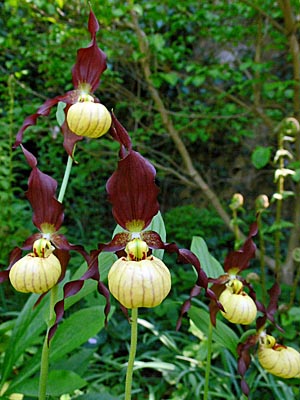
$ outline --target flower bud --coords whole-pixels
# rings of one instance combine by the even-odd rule
[[[261,212],[269,207],[269,200],[267,195],[263,194],[262,194],[258,196],[255,201],[256,210]]]
[[[128,309],[142,307],[154,307],[160,304],[168,294],[171,288],[171,278],[169,270],[161,260],[153,256],[138,261],[133,261],[129,260],[124,257],[117,260],[110,269],[108,276],[108,283],[109,289],[113,296],[124,306]]]
[[[242,207],[244,203],[244,199],[241,193],[235,193],[232,197],[231,202],[229,206],[232,210],[237,210]]]
[[[38,239],[33,246],[33,252],[26,255],[16,262],[12,267],[9,273],[10,282],[17,291],[25,293],[45,293],[55,285],[59,279],[61,274],[61,266],[58,259],[52,252],[54,248],[48,240],[44,239]]]
[[[256,317],[257,313],[257,309],[255,303],[251,297],[243,290],[243,284],[237,279],[232,279],[227,285],[226,289],[220,294],[219,300],[223,307],[225,312],[221,311],[222,315],[229,321],[233,323],[247,325],[252,323]]]
[[[97,138],[103,135],[108,131],[110,127],[112,122],[110,113],[105,106],[99,103],[95,103],[90,99],[90,95],[88,101],[80,101],[72,105],[69,109],[67,115],[67,122],[69,127],[71,131],[77,135],[82,136],[93,138]]]
[[[293,348],[282,345],[276,343],[276,339],[270,335],[265,335],[260,338],[260,343],[258,351],[258,359],[262,367],[273,375],[287,379],[291,378],[300,377],[300,353]]]

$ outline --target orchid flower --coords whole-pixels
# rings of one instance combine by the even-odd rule
[[[180,327],[182,316],[188,311],[192,298],[200,293],[203,287],[207,296],[213,301],[217,301],[215,294],[208,287],[208,278],[203,270],[197,257],[188,249],[181,249],[174,243],[165,243],[157,232],[146,229],[159,210],[159,204],[157,198],[159,190],[155,182],[156,171],[152,164],[139,153],[133,149],[128,133],[114,115],[112,115],[113,122],[111,131],[114,138],[120,142],[120,158],[117,169],[108,180],[106,186],[108,198],[112,205],[112,211],[115,221],[124,231],[116,233],[109,243],[100,243],[97,249],[92,251],[90,255],[91,259],[88,272],[90,274],[97,273],[99,267],[98,262],[98,257],[101,252],[113,252],[117,254],[119,259],[127,255],[127,260],[137,262],[148,260],[153,250],[162,249],[168,252],[177,254],[178,262],[193,265],[197,272],[197,280],[188,300],[183,305],[177,327]],[[51,338],[64,314],[64,300],[70,295],[77,293],[82,288],[82,280],[86,275],[78,280],[66,284],[64,290],[64,298],[55,305],[56,321],[50,331]],[[133,243],[138,239],[137,246]]]
[[[89,16],[88,27],[91,37],[91,43],[85,48],[80,48],[77,53],[77,57],[76,62],[72,69],[72,78],[74,89],[63,94],[47,100],[37,111],[35,114],[29,116],[24,120],[23,124],[17,134],[14,148],[22,144],[24,131],[31,126],[36,124],[38,117],[43,116],[48,116],[52,108],[60,102],[67,104],[64,110],[66,117],[71,106],[81,102],[88,101],[90,104],[99,103],[99,100],[93,94],[99,86],[101,76],[107,67],[106,62],[106,54],[98,47],[96,39],[96,34],[99,29],[99,24],[94,14],[91,9]],[[83,136],[74,133],[69,126],[66,119],[62,126],[62,130],[64,137],[64,146],[69,156],[73,155],[74,146],[77,141],[82,140]],[[108,129],[110,125],[109,118],[107,109],[105,117],[107,126],[104,128]],[[94,130],[100,127],[97,123],[93,125]],[[72,125],[77,126],[80,121],[76,120]],[[84,118],[92,118],[91,111],[90,113]]]
[[[55,258],[59,261],[61,268],[61,273],[57,276],[59,282],[64,278],[66,270],[70,257],[70,250],[78,251],[89,264],[91,259],[88,254],[81,245],[76,245],[70,244],[65,236],[59,232],[64,218],[63,205],[57,200],[56,196],[57,182],[51,177],[41,172],[37,166],[37,161],[33,154],[26,150],[22,144],[21,146],[27,162],[32,169],[28,181],[28,189],[26,195],[31,205],[33,212],[32,220],[39,232],[33,234],[27,238],[21,247],[17,247],[11,252],[9,266],[7,270],[0,272],[0,282],[7,280],[10,276],[11,269],[21,260],[23,251],[34,251],[28,255],[34,257],[43,259],[48,257],[53,252]],[[42,293],[37,302],[46,294],[49,288],[45,286],[45,290],[36,289],[34,286],[32,291],[28,285],[24,286],[25,272],[23,278],[23,291],[38,293]],[[88,278],[94,279],[100,282],[100,274],[93,271],[93,274],[88,274]],[[99,290],[104,296],[108,297],[103,286],[99,284]],[[33,261],[42,261],[37,259]],[[35,279],[36,275],[31,278]]]

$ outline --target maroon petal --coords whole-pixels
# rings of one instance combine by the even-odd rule
[[[8,280],[9,276],[9,272],[12,267],[16,261],[17,262],[22,256],[22,249],[18,247],[16,247],[10,254],[9,260],[9,264],[8,268],[4,271],[1,271],[0,274],[0,283],[4,282],[4,281]]]
[[[83,136],[80,136],[73,133],[69,128],[66,122],[65,121],[61,128],[63,133],[64,139],[63,145],[68,155],[73,158],[75,144],[79,141],[83,140]]]
[[[35,125],[37,121],[37,118],[41,116],[48,116],[50,112],[52,107],[54,106],[60,101],[67,103],[71,103],[73,102],[74,92],[72,91],[60,96],[58,96],[52,99],[48,99],[37,111],[36,113],[27,117],[24,121],[22,126],[19,130],[16,137],[16,140],[13,147],[15,148],[21,144],[23,139],[23,134],[26,129],[31,126]]]
[[[82,277],[77,280],[69,282],[64,285],[63,294],[63,299],[56,304],[54,309],[55,311],[56,317],[55,321],[53,325],[50,329],[48,335],[48,344],[56,331],[59,323],[63,317],[64,313],[64,305],[65,299],[76,294],[80,291],[84,284],[85,280],[90,279],[96,280],[98,283],[97,288],[99,293],[104,296],[106,300],[105,315],[107,320],[110,309],[110,295],[108,290],[104,284],[100,280],[99,268],[98,261],[98,253],[94,253],[94,257],[89,258],[88,269]]]
[[[244,343],[240,343],[237,348],[238,356],[238,371],[242,379],[241,380],[241,388],[244,394],[247,396],[249,395],[249,387],[244,377],[246,373],[249,368],[251,361],[250,349],[256,345],[258,339],[258,335],[250,335]]]
[[[195,285],[190,292],[189,298],[185,301],[181,309],[180,315],[177,324],[176,329],[180,329],[181,322],[184,314],[190,309],[192,298],[198,296],[200,292],[201,288],[204,288],[206,296],[210,299],[215,303],[217,308],[223,310],[222,306],[217,299],[216,295],[208,286],[208,279],[205,273],[202,269],[199,260],[194,253],[187,249],[181,249],[174,243],[163,243],[158,233],[151,231],[145,231],[147,232],[142,232],[141,237],[147,244],[151,249],[163,249],[170,253],[176,253],[178,258],[178,262],[185,264],[189,264],[193,265],[196,270],[197,274],[197,281]]]
[[[64,216],[63,211],[63,206],[55,197],[57,186],[57,182],[51,177],[41,172],[37,167],[37,160],[32,154],[21,145],[24,154],[29,165],[32,169],[28,182],[28,190],[26,195],[33,209],[33,217],[32,219],[35,226],[44,233],[53,233],[59,229],[63,221]]]
[[[257,331],[261,330],[265,324],[268,319],[273,325],[275,325],[278,330],[282,332],[284,331],[277,323],[276,325],[275,316],[276,311],[277,313],[278,307],[278,299],[280,295],[281,291],[280,286],[275,282],[272,287],[268,290],[268,293],[270,297],[270,301],[268,307],[266,308],[262,306],[264,308],[259,310],[264,314],[262,316],[257,319],[256,326]]]
[[[113,206],[113,215],[117,223],[126,230],[132,232],[139,232],[146,228],[150,223],[153,217],[157,214],[159,207],[157,197],[159,190],[155,183],[155,176],[156,172],[153,166],[137,152],[131,150],[127,156],[119,161],[117,170],[112,175],[107,182],[106,188],[109,196],[109,200]]]
[[[110,129],[110,133],[113,138],[121,144],[120,157],[120,158],[124,158],[127,154],[125,150],[126,149],[127,151],[131,151],[132,147],[132,145],[130,137],[127,131],[126,130],[118,120],[115,116],[113,112],[111,112],[112,122],[112,124]]]
[[[90,12],[88,24],[88,29],[91,35],[91,42],[89,46],[85,48],[82,48],[77,51],[77,57],[76,64],[73,66],[72,71],[73,84],[75,88],[89,84],[88,91],[93,92],[96,90],[99,85],[101,75],[106,68],[106,56],[104,52],[98,47],[96,40],[96,34],[99,29],[99,25],[97,20],[95,16],[91,10]]]
[[[239,271],[246,269],[249,265],[250,260],[255,257],[256,246],[252,239],[257,233],[257,224],[256,222],[251,225],[249,234],[247,239],[241,249],[236,251],[230,252],[226,258],[224,264],[224,269],[226,272],[232,269],[236,269]]]

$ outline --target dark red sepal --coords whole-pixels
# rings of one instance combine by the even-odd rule
[[[88,25],[88,29],[91,35],[91,42],[88,47],[79,49],[77,52],[77,59],[75,64],[72,69],[72,78],[74,87],[77,88],[84,84],[88,83],[89,85],[90,92],[94,92],[98,88],[100,80],[101,75],[107,67],[106,62],[106,56],[104,52],[98,47],[96,40],[96,34],[99,29],[99,25],[94,13],[90,10]]]
[[[255,257],[256,246],[252,239],[257,233],[258,230],[256,221],[251,225],[249,235],[241,249],[234,251],[230,252],[226,258],[224,264],[224,269],[227,273],[231,269],[236,269],[239,271],[246,269],[249,265],[250,260]]]
[[[37,167],[37,160],[32,154],[21,145],[24,154],[29,165],[32,169],[28,182],[28,190],[26,195],[33,209],[33,217],[32,219],[35,226],[41,231],[45,233],[45,228],[42,227],[48,226],[54,232],[59,229],[63,221],[64,216],[63,211],[63,206],[55,197],[57,186],[57,182],[50,176],[41,172]]]
[[[159,210],[159,205],[157,198],[159,190],[155,183],[155,176],[156,172],[152,164],[135,151],[130,151],[125,157],[119,161],[117,170],[112,175],[107,182],[106,188],[108,193],[108,197],[113,207],[112,211],[115,219],[118,224],[127,231],[138,232],[146,228],[150,223]]]

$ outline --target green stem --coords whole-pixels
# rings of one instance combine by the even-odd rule
[[[54,312],[54,307],[56,302],[58,290],[58,285],[56,285],[51,289],[50,294],[49,317],[47,325],[48,326],[47,333],[45,336],[42,352],[41,361],[41,365],[39,383],[39,391],[38,400],[45,400],[46,398],[47,381],[48,377],[49,363],[49,355],[50,345],[48,342],[48,332],[50,327],[51,327],[55,317]]]
[[[209,330],[208,334],[207,351],[207,359],[205,373],[205,378],[204,393],[203,400],[208,400],[209,388],[209,382],[211,366],[212,348],[212,343],[213,327],[211,321],[209,321]]]
[[[62,203],[63,201],[66,190],[68,183],[72,167],[73,161],[72,157],[70,156],[69,155],[68,159],[64,175],[58,198],[58,201]]]
[[[262,227],[262,214],[261,212],[257,212],[257,221],[259,237],[260,258],[261,278],[262,296],[262,300],[263,304],[265,303],[266,299],[266,279],[265,264],[264,260],[265,254],[265,244],[264,235]]]
[[[125,393],[125,400],[131,400],[131,395],[132,381],[134,362],[136,353],[137,343],[137,330],[138,308],[134,308],[133,310],[132,308],[131,319],[131,336],[130,351],[129,356],[126,376]]]
[[[239,245],[239,234],[238,217],[237,210],[235,209],[232,211],[233,215],[232,223],[233,225],[233,229],[235,240],[234,246],[236,250],[237,249]]]

